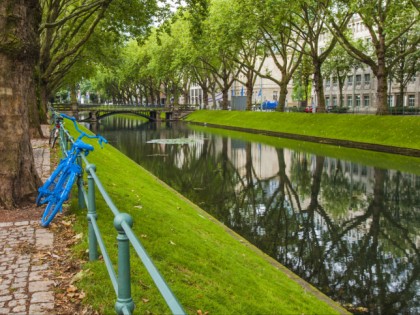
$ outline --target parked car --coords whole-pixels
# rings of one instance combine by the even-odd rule
[[[313,111],[313,107],[311,106],[306,106],[304,111],[307,113],[312,113]],[[317,113],[318,110],[318,109],[319,108],[315,107]]]

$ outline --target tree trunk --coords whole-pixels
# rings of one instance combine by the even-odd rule
[[[0,166],[0,209],[11,209],[25,202],[34,200],[37,188],[41,183],[35,168],[29,133],[29,103],[35,101],[36,97],[34,81],[34,71],[39,55],[39,41],[37,31],[40,23],[41,13],[38,0],[2,0],[0,4],[0,36],[2,40],[0,46],[0,126],[2,138],[0,144],[0,155],[2,159]]]
[[[343,105],[343,91],[344,81],[341,80],[339,76],[338,77],[339,93],[339,106],[340,108],[343,107],[344,103]]]
[[[228,110],[228,91],[230,90],[226,89],[223,89],[222,92],[222,110]]]
[[[405,89],[404,82],[400,81],[399,84],[399,97],[397,105],[399,108],[403,108],[404,104],[404,91]]]
[[[209,103],[208,100],[209,92],[207,88],[206,88],[204,89],[203,90],[203,99],[204,109],[207,109],[209,104],[207,103]]]
[[[378,84],[377,89],[377,98],[376,102],[377,110],[376,115],[386,115],[390,112],[388,111],[387,98],[387,87],[388,71],[386,67],[385,52],[385,38],[383,34],[380,34],[379,41],[380,46],[377,50],[377,58],[378,60],[376,69],[372,69],[377,79]]]
[[[377,110],[376,114],[379,115],[386,115],[389,113],[387,103],[387,77],[385,73],[381,71],[377,74],[377,80],[378,84],[377,89],[377,98],[376,102]]]
[[[252,77],[248,76],[248,79],[246,83],[247,94],[246,109],[247,111],[251,111],[252,110],[252,106],[253,90],[253,86]]]
[[[321,67],[322,63],[317,61],[314,65],[314,81],[317,98],[317,109],[318,112],[323,113],[326,111],[325,106],[325,100],[324,93],[322,76]]]
[[[47,123],[46,115],[46,111],[41,110],[39,107],[39,101],[37,97],[36,97],[32,99],[28,99],[28,107],[29,119],[30,133],[31,137],[35,138],[43,136],[41,128],[41,119],[43,123]],[[36,91],[38,86],[36,85],[39,79],[34,76],[34,80],[33,80],[29,83],[33,86],[28,89]]]
[[[284,112],[285,110],[285,105],[288,92],[287,87],[287,82],[281,82],[280,89],[279,101],[278,102],[277,111]]]

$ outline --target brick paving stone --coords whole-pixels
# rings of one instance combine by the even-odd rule
[[[45,292],[37,292],[33,294],[31,299],[31,303],[40,303],[53,302],[54,300],[54,296],[53,292],[49,291]]]
[[[36,281],[43,280],[45,278],[45,274],[41,272],[37,271],[38,272],[31,272],[29,275],[29,281]]]
[[[15,222],[15,224],[13,225],[18,226],[27,226],[29,223],[29,221],[18,221],[20,222]]]
[[[18,314],[26,314],[26,305],[21,305],[14,307],[11,312],[13,315],[13,313]]]
[[[46,280],[44,281],[36,281],[30,282],[28,288],[29,292],[33,292],[48,291],[53,284],[53,281]]]
[[[13,295],[13,298],[18,300],[21,299],[26,300],[28,299],[28,295],[27,294],[17,293]]]
[[[39,314],[37,315],[46,314],[51,314],[51,310],[53,310],[54,306],[54,304],[52,303],[40,303],[38,304],[31,304],[29,308],[29,314]]]
[[[13,226],[14,223],[12,222],[0,222],[0,227],[8,227]]]
[[[22,288],[26,287],[27,286],[27,282],[25,281],[23,282],[16,282],[12,283],[10,287],[13,289]]]
[[[13,296],[11,295],[2,295],[4,296],[0,296],[0,302],[4,302],[9,301],[13,299]]]
[[[42,265],[35,265],[31,266],[31,269],[29,270],[34,271],[39,271],[48,269],[48,265],[46,264]]]

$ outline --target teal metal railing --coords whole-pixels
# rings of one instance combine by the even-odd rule
[[[84,155],[78,157],[78,163],[82,167],[84,162],[86,166],[85,170],[87,174],[87,192],[84,187],[83,174],[80,175],[77,182],[78,188],[78,204],[79,208],[87,208],[89,255],[89,260],[94,261],[98,259],[98,245],[101,252],[110,278],[117,297],[115,305],[116,314],[132,314],[135,306],[131,294],[130,249],[130,244],[132,245],[136,253],[142,262],[168,306],[173,314],[186,314],[186,313],[177,299],[154,264],[144,248],[132,230],[133,220],[129,214],[120,212],[109,196],[96,173],[96,166],[90,163]],[[114,226],[117,232],[118,254],[118,271],[116,273],[102,237],[97,221],[98,216],[96,208],[96,187],[114,215]],[[69,144],[75,141],[68,131],[62,126],[60,132],[60,142],[63,154],[66,154],[69,148]],[[59,113],[53,112],[53,116]]]

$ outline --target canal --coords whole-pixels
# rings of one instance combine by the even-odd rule
[[[416,159],[266,137],[192,126],[183,123],[157,124],[115,116],[107,118],[90,128],[107,138],[111,144],[252,243],[354,313],[395,314],[420,313],[420,262],[419,258],[420,234],[420,160]]]

